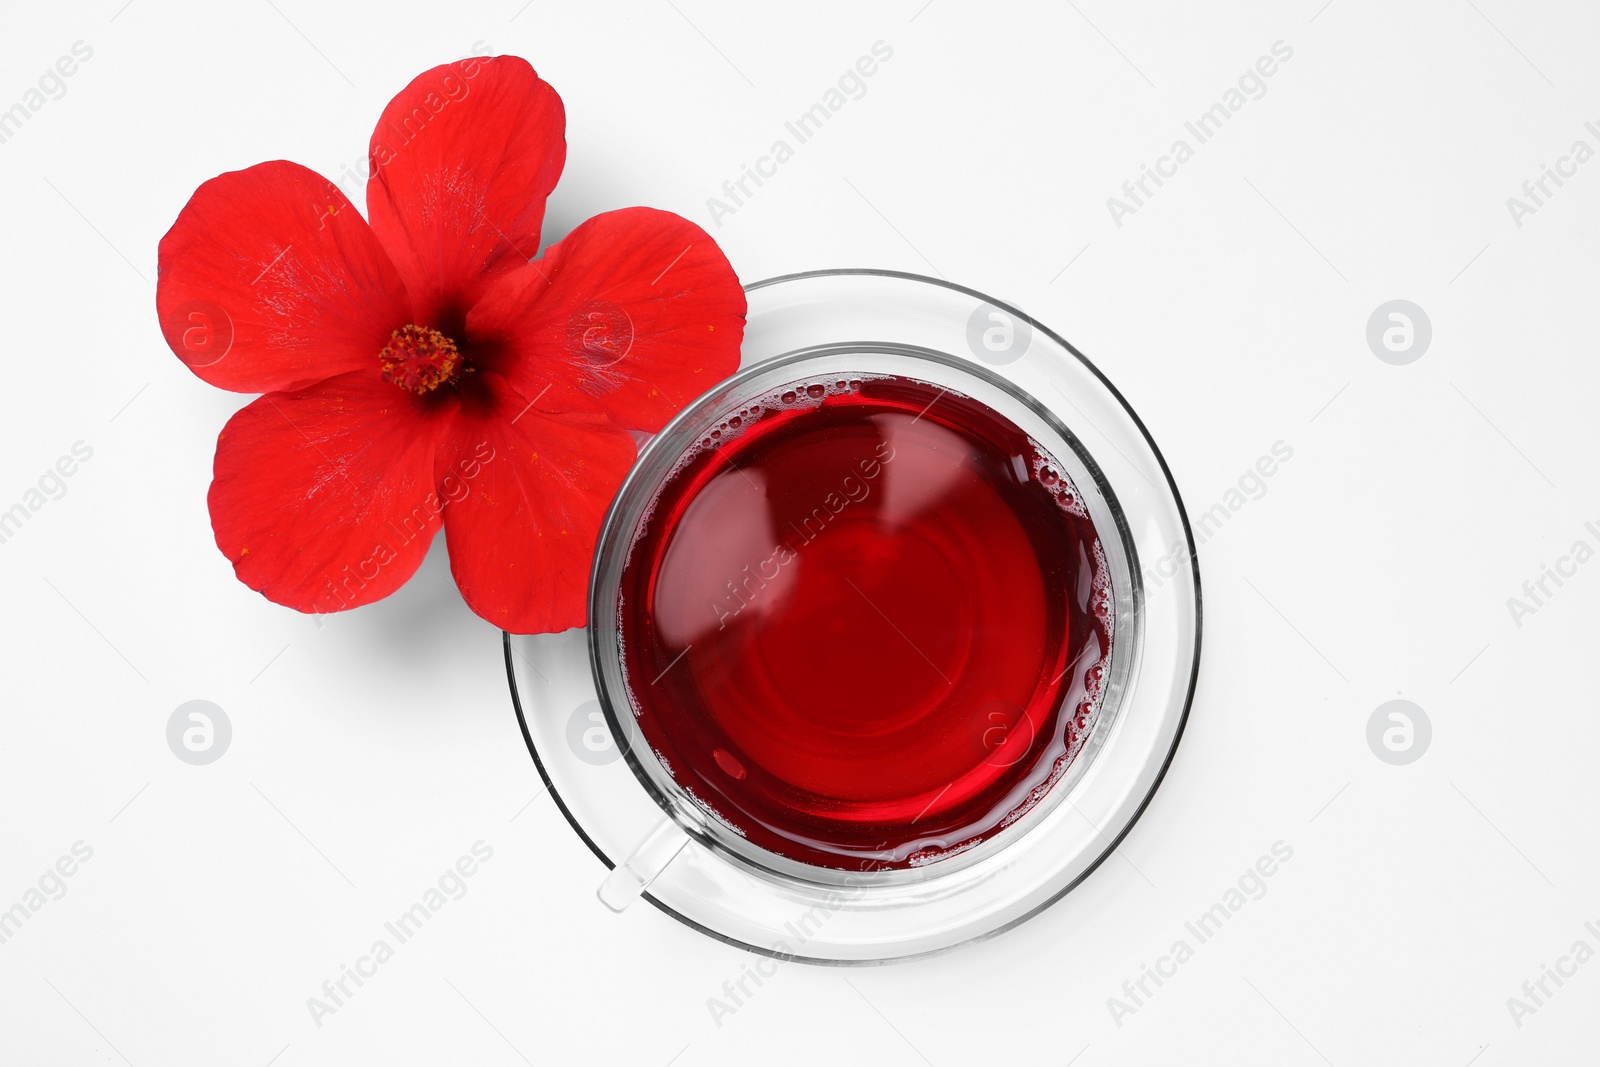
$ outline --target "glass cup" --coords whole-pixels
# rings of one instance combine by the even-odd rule
[[[1187,714],[1198,665],[1200,622],[1198,571],[1189,525],[1166,466],[1136,414],[1088,361],[1047,328],[1011,306],[948,283],[890,272],[829,270],[753,284],[742,370],[695,401],[647,445],[611,507],[599,540],[591,588],[590,626],[581,634],[505,639],[508,673],[529,750],[567,819],[612,872],[599,889],[602,901],[618,911],[640,896],[710,935],[777,957],[836,963],[873,962],[927,954],[1004,930],[1063,896],[1107,856],[1145,807],[1171,758]],[[1097,712],[1066,769],[1025,813],[972,847],[918,866],[848,868],[805,863],[755,845],[690,795],[640,735],[627,692],[619,646],[618,586],[635,531],[681,456],[741,406],[792,381],[890,374],[933,384],[978,401],[1022,429],[1063,467],[1088,509],[1106,557],[1114,606],[1113,644]],[[575,659],[588,652],[588,678]],[[523,707],[524,692],[539,706]]]

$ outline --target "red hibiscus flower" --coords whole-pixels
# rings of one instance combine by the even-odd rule
[[[444,528],[453,576],[471,609],[497,626],[519,632],[550,632],[584,624],[591,557],[603,514],[636,454],[632,431],[657,431],[685,403],[737,368],[746,304],[738,279],[714,241],[696,225],[668,212],[633,207],[592,217],[535,261],[544,209],[566,159],[561,98],[522,59],[508,56],[451,63],[422,74],[388,104],[371,139],[366,220],[332,182],[299,165],[278,160],[220,176],[200,186],[160,244],[157,306],[167,344],[201,379],[225,389],[263,394],[230,419],[218,440],[209,504],[216,541],[242,581],[277,603],[319,614],[362,605],[391,594],[417,570],[437,530]]]

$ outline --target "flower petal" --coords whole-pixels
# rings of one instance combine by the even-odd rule
[[[273,601],[305,612],[326,613],[376,601],[394,591],[417,570],[440,523],[443,502],[434,491],[434,466],[440,438],[450,424],[446,409],[424,402],[369,371],[341,376],[297,392],[265,394],[234,415],[219,437],[209,502],[216,543],[234,566],[238,578]]]
[[[546,199],[557,182],[566,159],[564,107],[559,97],[522,58],[471,58],[431,69],[411,82],[386,108],[372,136],[367,201],[372,226],[405,280],[413,300],[413,322],[451,332],[496,274],[525,263],[537,253]]]
[[[373,368],[391,330],[405,324],[408,305],[404,286],[366,222],[333,183],[298,164],[278,160],[220,176],[200,185],[160,244],[157,304],[163,334],[172,349],[203,381],[243,393],[291,390],[358,368]]]
[[[580,413],[551,417],[528,404],[492,371],[477,375],[492,399],[476,411],[465,408],[454,431],[453,449],[440,453],[438,482],[450,501],[443,513],[451,568],[464,599],[475,612],[498,627],[517,633],[559,632],[585,623],[589,576],[600,523],[636,454],[633,438],[598,414]],[[453,487],[452,476],[465,488]]]
[[[626,428],[657,432],[681,407],[738,368],[747,302],[736,275],[714,240],[696,225],[669,212],[637,207],[602,214],[586,221],[537,262],[508,274],[468,315],[469,334],[494,338],[503,346],[503,370],[526,396],[535,397],[550,387],[540,406],[552,410],[599,410]]]

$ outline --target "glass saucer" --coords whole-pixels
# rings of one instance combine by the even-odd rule
[[[921,276],[873,270],[838,270],[791,275],[752,284],[741,371],[692,404],[646,447],[615,502],[600,540],[592,588],[591,629],[503,640],[513,704],[533,761],[568,822],[609,871],[598,888],[601,901],[618,912],[641,896],[669,915],[721,940],[775,957],[835,964],[882,962],[934,953],[1008,929],[1064,896],[1108,856],[1149,802],[1177,746],[1192,698],[1200,649],[1199,577],[1190,527],[1169,470],[1139,419],[1105,377],[1063,339],[1019,310],[968,289]],[[1002,411],[1060,458],[1085,498],[1111,562],[1117,621],[1110,674],[1098,714],[1066,772],[1027,814],[976,848],[911,869],[854,872],[811,866],[754,848],[686,797],[638,738],[615,665],[615,582],[631,526],[686,443],[700,438],[741,395],[820,366],[834,372],[898,373],[950,387]]]

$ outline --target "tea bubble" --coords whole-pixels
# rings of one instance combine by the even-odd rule
[[[747,771],[737,757],[723,748],[717,748],[713,753],[713,758],[721,769],[737,780],[744,780],[747,776]]]

